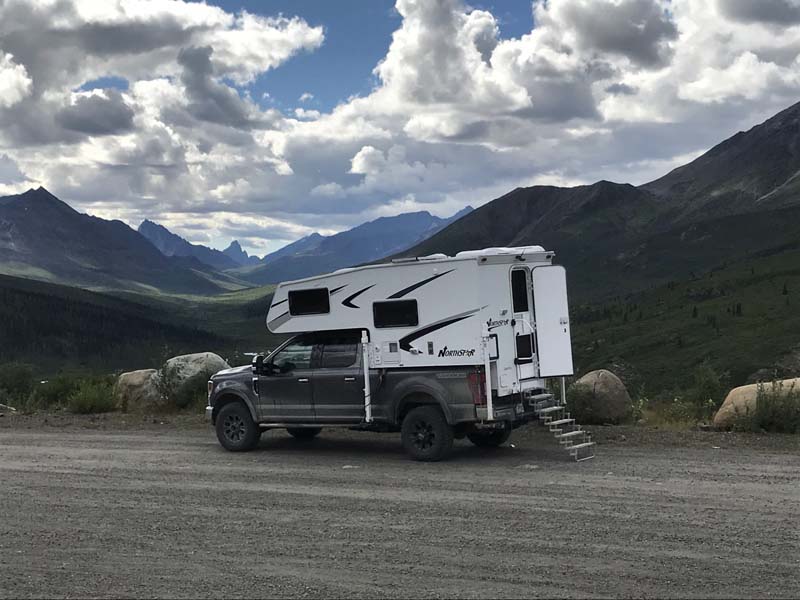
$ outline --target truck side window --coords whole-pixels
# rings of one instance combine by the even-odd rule
[[[290,372],[297,369],[309,369],[311,365],[312,352],[314,345],[311,339],[305,338],[291,343],[278,352],[272,360],[272,364],[281,372]]]
[[[321,368],[344,368],[352,366],[356,363],[358,344],[356,341],[341,340],[332,340],[324,344],[322,352]]]
[[[528,312],[529,308],[528,295],[527,271],[523,269],[514,269],[511,273],[512,301],[513,305],[513,312],[516,313]]]

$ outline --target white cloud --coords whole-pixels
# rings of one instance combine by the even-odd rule
[[[28,75],[25,67],[14,62],[12,54],[7,53],[0,51],[0,108],[8,108],[30,95],[32,86],[32,81]]]
[[[795,102],[800,94],[800,16],[793,1],[687,0],[550,0],[531,4],[536,27],[518,38],[502,38],[496,15],[471,8],[462,0],[396,0],[402,21],[384,58],[375,67],[376,87],[365,96],[354,96],[328,111],[306,109],[314,97],[303,92],[290,114],[275,109],[282,104],[251,82],[299,53],[318,51],[324,41],[324,23],[312,26],[299,17],[232,13],[211,5],[177,0],[122,0],[111,2],[72,0],[0,0],[0,151],[19,173],[0,184],[6,191],[28,181],[43,185],[80,208],[132,222],[163,216],[169,227],[188,227],[212,240],[237,237],[251,249],[260,248],[259,231],[270,245],[318,230],[335,231],[375,216],[413,209],[449,215],[468,203],[478,205],[519,185],[587,183],[602,178],[644,183],[733,133]],[[84,83],[110,76],[126,79],[128,90],[77,91]]]

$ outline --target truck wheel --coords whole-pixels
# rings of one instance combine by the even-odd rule
[[[452,449],[454,433],[439,408],[432,406],[422,406],[413,409],[407,414],[402,423],[401,434],[402,443],[405,450],[414,460],[423,461],[438,461],[445,457]]]
[[[511,434],[511,427],[507,426],[501,430],[479,431],[474,431],[467,434],[468,439],[477,447],[486,448],[492,448],[497,447],[505,443],[509,438]]]
[[[286,429],[287,432],[296,439],[305,441],[310,440],[316,437],[322,430],[322,428],[297,428],[291,427]]]
[[[252,450],[258,443],[261,433],[260,429],[253,419],[247,407],[242,402],[233,402],[222,407],[217,417],[215,426],[218,439],[221,445],[227,450],[236,452]]]

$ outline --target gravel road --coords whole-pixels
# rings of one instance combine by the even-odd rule
[[[461,442],[449,463],[421,464],[406,460],[396,436],[327,431],[310,444],[295,441],[282,432],[265,433],[258,451],[237,455],[223,451],[205,427],[102,427],[94,431],[75,424],[62,427],[8,426],[8,418],[0,428],[0,597],[223,597],[246,596],[340,597],[594,597],[800,597],[800,446],[798,438],[695,434],[689,440],[663,432],[653,436],[602,432],[597,459],[577,464],[561,455],[543,430],[533,427],[512,437],[513,446],[486,453]]]

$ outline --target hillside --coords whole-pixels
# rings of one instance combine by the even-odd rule
[[[222,348],[228,344],[223,337],[202,330],[177,317],[174,313],[106,295],[54,284],[0,275],[0,359],[0,363],[8,361],[25,361],[53,369],[82,367],[112,369],[117,368],[142,368],[156,365],[167,347],[172,354]]]
[[[145,219],[139,226],[137,231],[155,246],[165,256],[174,256],[193,257],[205,264],[219,270],[235,268],[241,264],[221,251],[200,245],[192,244],[183,238],[171,232],[161,225]]]
[[[372,261],[395,253],[428,237],[473,209],[469,207],[447,219],[438,218],[425,211],[380,218],[328,237],[316,235],[306,237],[285,248],[265,257],[261,266],[232,271],[236,276],[257,285],[281,282],[333,271],[337,269]]]
[[[109,221],[77,212],[42,187],[16,196],[0,197],[0,273],[21,276],[84,287],[211,294],[219,293],[223,289],[206,274],[200,273],[184,263],[165,256],[141,235],[120,221]]]
[[[582,300],[598,300],[613,294],[632,292],[707,271],[729,261],[743,260],[800,243],[800,229],[795,225],[800,205],[800,183],[795,176],[800,169],[800,103],[744,133],[738,133],[689,164],[653,182],[639,187],[602,181],[592,185],[567,188],[541,186],[519,188],[487,204],[398,256],[420,256],[441,252],[452,254],[461,250],[493,246],[540,244],[555,251],[558,260],[569,268],[571,290]]]

